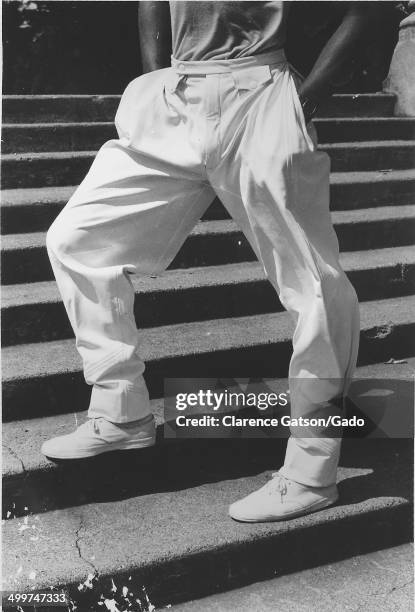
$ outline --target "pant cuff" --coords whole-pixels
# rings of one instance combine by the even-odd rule
[[[116,423],[125,423],[141,419],[151,414],[149,395],[146,387],[143,384],[143,388],[136,388],[120,391],[120,389],[111,389],[94,386],[92,390],[91,399],[88,414],[88,418],[102,417],[111,422]]]
[[[305,486],[321,488],[330,486],[336,483],[337,469],[340,453],[341,443],[341,439],[335,438],[330,439],[306,438],[300,438],[290,437],[288,441],[284,465],[279,471],[285,477]]]

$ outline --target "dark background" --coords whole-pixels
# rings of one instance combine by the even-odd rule
[[[17,0],[2,0],[4,63],[3,90],[5,94],[56,94],[60,93],[83,94],[103,93],[112,94],[121,93],[128,82],[141,73],[137,15],[137,2],[115,1],[102,2],[89,0],[36,2]],[[292,3],[289,25],[287,54],[291,62],[303,73],[307,72],[323,46],[340,21],[348,2],[331,2],[297,1]],[[381,1],[379,5],[390,7],[391,17],[387,19],[382,30],[374,28],[364,47],[359,53],[359,58],[345,75],[340,87],[341,91],[379,91],[386,75],[397,38],[399,22],[403,16],[401,3]]]

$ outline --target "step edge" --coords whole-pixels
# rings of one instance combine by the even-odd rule
[[[282,312],[236,317],[231,319],[221,318],[213,320],[174,324],[142,329],[143,338],[147,337],[147,343],[150,344],[151,336],[163,338],[163,336],[184,338],[183,345],[189,336],[204,338],[200,347],[185,350],[175,343],[174,352],[165,351],[162,355],[148,350],[148,354],[143,354],[143,359],[148,363],[155,363],[168,359],[175,359],[185,356],[211,354],[209,353],[253,348],[271,344],[285,344],[291,342],[293,325],[289,313]],[[36,343],[20,344],[3,348],[3,364],[7,363],[8,355],[19,354],[19,372],[15,373],[12,367],[3,370],[3,386],[13,385],[20,381],[45,378],[56,375],[81,372],[81,364],[75,348],[73,338]],[[363,334],[386,326],[397,327],[415,326],[415,323],[406,310],[415,304],[415,295],[369,301],[360,303],[361,323],[360,333]],[[258,332],[253,333],[254,340],[242,342],[237,334],[233,334],[231,339],[226,338],[226,344],[214,345],[203,337],[204,329],[228,327],[230,323],[241,330],[246,328],[248,324],[263,331],[264,337]],[[36,354],[38,362],[40,354],[43,358],[41,362],[46,361],[49,365],[51,360],[46,358],[49,352],[56,348],[66,359],[60,363],[58,369],[55,359],[54,370],[36,371],[21,375],[25,358],[21,356],[22,352],[32,352],[32,356]],[[265,332],[271,323],[276,335],[270,338]],[[390,318],[391,308],[395,316]],[[212,341],[217,341],[217,335]]]

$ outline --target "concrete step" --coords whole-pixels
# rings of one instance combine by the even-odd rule
[[[414,599],[413,593],[414,549],[412,542],[362,554],[358,551],[357,556],[281,576],[281,575],[238,588],[182,603],[169,608],[169,612],[252,612],[253,608],[261,612],[276,612],[276,602],[283,602],[285,612],[333,612],[333,602],[338,610],[355,610],[362,609],[373,612],[380,610],[403,612],[412,608]]]
[[[333,221],[339,240],[341,251],[374,249],[413,244],[415,208],[409,205],[403,206],[389,206],[358,210],[333,212]],[[169,268],[185,268],[256,260],[255,256],[243,234],[232,220],[199,222],[187,239]],[[10,234],[3,237],[1,255],[3,284],[14,284],[48,280],[52,278],[52,271],[47,257],[44,232],[21,234]]]
[[[86,420],[86,411],[6,422],[3,427],[3,517],[12,507],[14,516],[23,516],[25,506],[33,513],[74,506],[95,501],[101,490],[117,483],[117,488],[132,497],[160,491],[159,473],[156,479],[144,469],[149,463],[141,451],[115,454],[85,461],[50,461],[40,453],[41,443],[55,436],[69,433]],[[391,364],[378,363],[357,368],[350,392],[350,397],[361,398],[357,409],[363,409],[369,424],[370,414],[373,419],[361,436],[366,438],[380,438],[374,433],[379,422],[381,426],[389,419],[400,419],[400,429],[408,428],[408,439],[412,428],[413,378],[415,357],[406,359],[405,363]],[[151,408],[157,424],[157,452],[145,451],[148,456],[160,455],[155,465],[162,457],[166,466],[174,439],[164,437],[164,399],[151,400]],[[271,436],[277,447],[288,432],[277,431],[273,434],[259,436],[265,441]],[[183,470],[174,477],[174,483],[189,486],[187,470]],[[286,393],[288,388],[287,379],[273,380],[272,387]],[[230,445],[235,444],[235,432],[230,431],[226,439]],[[131,472],[144,475],[140,482],[131,479]],[[193,444],[190,440],[180,439],[180,445]],[[209,442],[214,446],[219,439],[211,437]],[[255,439],[251,437],[244,442],[249,445]],[[400,433],[397,429],[394,438],[401,438]],[[206,443],[201,436],[196,442]],[[376,419],[375,414],[381,414],[382,418]],[[368,381],[366,387],[362,386],[364,380]],[[400,380],[399,393],[396,383]]]
[[[3,153],[15,153],[61,151],[97,150],[106,141],[118,137],[113,122],[84,122],[82,123],[62,123],[4,124],[2,128],[3,148]],[[319,118],[314,121],[320,143],[363,141],[410,140],[415,139],[415,118],[398,117],[388,118],[375,117],[371,118],[361,118]]]
[[[81,182],[89,168],[95,156],[95,151],[69,151],[65,152],[17,153],[3,155],[2,162],[2,184],[5,189],[13,188],[72,185]],[[366,171],[413,168],[415,157],[415,141],[395,140],[388,141],[362,142],[352,142],[321,145],[320,150],[327,152],[331,159],[331,168],[333,172]]]
[[[353,142],[366,141],[405,140],[415,140],[415,118],[405,117],[394,117],[390,118],[384,117],[360,117],[346,118],[338,117],[336,118],[318,118],[314,120],[314,124],[317,130],[319,143]]]
[[[1,191],[1,204],[2,234],[46,231],[72,195],[76,191],[76,186],[52,187],[9,189]],[[218,220],[230,217],[220,201],[216,198],[203,216],[203,220]],[[408,196],[403,193],[408,191],[407,181],[413,181],[415,189],[415,170],[412,177],[408,174],[401,186],[403,199]],[[395,184],[398,199],[401,197],[398,184]]]
[[[2,126],[3,142],[3,153],[15,153],[59,151],[85,151],[97,150],[107,141],[118,136],[113,122],[84,122],[82,123],[48,123],[18,124],[6,124]]]
[[[80,183],[89,169],[96,153],[92,151],[77,152],[12,154],[7,154],[2,157],[2,172],[1,176],[3,188],[41,187],[46,186],[62,186]]]
[[[3,123],[60,122],[95,121],[102,122],[113,121],[120,101],[120,95],[5,95],[3,99]],[[388,103],[393,105],[394,101],[387,100],[378,103],[388,107]]]
[[[344,173],[332,173],[330,177],[330,186],[331,210],[346,210],[371,207],[390,204],[412,204],[415,200],[415,169],[403,170]],[[49,187],[14,189],[2,190],[1,199],[2,234],[45,231],[69,199],[75,190],[75,185],[66,187]],[[217,198],[205,214],[203,219],[212,220],[218,220],[228,218],[228,214]]]
[[[266,278],[262,268],[258,262],[245,262],[239,264],[172,270],[157,277],[133,279],[136,294],[135,315],[138,326],[142,328],[219,318],[235,317],[281,311],[282,307],[273,288]],[[55,283],[51,282],[5,285],[2,291],[1,325],[3,346],[54,340],[73,337],[73,333]],[[345,253],[341,257],[342,264],[357,292],[360,301],[396,297],[415,293],[415,252],[405,247],[391,248]]]
[[[331,161],[331,169],[335,172],[364,171],[413,168],[415,163],[415,141],[393,140],[388,141],[360,142],[347,142],[327,144],[319,146],[319,149],[329,154]]]
[[[145,376],[152,398],[162,397],[164,377],[285,377],[291,352],[292,321],[287,312],[277,313],[194,322],[146,329],[142,331],[141,353],[147,365]],[[83,380],[80,361],[73,340],[58,341],[12,346],[3,348],[3,416],[6,421],[54,414],[81,410],[87,407],[89,392]],[[412,354],[413,346],[415,297],[411,296],[361,303],[361,328],[360,365],[379,362],[394,357],[406,357]]]
[[[113,121],[120,99],[120,95],[31,95],[25,96],[15,95],[3,96],[3,123],[64,122],[91,121]],[[376,116],[392,116],[395,103],[395,96],[388,94],[379,93],[377,94],[348,94],[334,95],[320,110],[320,116]]]
[[[68,587],[80,610],[87,609],[79,587],[95,571],[99,579],[95,589],[87,592],[88,601],[95,601],[114,584],[121,590],[124,584],[141,596],[143,585],[151,601],[157,608],[248,584],[287,573],[410,541],[412,530],[412,443],[408,440],[345,440],[338,473],[340,500],[334,507],[300,518],[278,523],[244,524],[234,523],[227,515],[228,505],[264,484],[283,458],[283,447],[272,440],[189,440],[189,444],[166,445],[165,450],[144,452],[139,461],[128,464],[129,478],[135,482],[135,492],[118,487],[117,477],[123,470],[123,462],[112,457],[112,472],[116,474],[110,484],[105,484],[105,465],[98,474],[103,483],[93,502],[36,515],[28,513],[25,518],[12,518],[3,524],[3,578],[6,588],[12,586],[22,592],[59,586]],[[80,487],[91,477],[90,469],[85,464],[78,470]]]

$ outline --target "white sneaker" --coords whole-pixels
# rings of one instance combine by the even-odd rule
[[[153,415],[149,415],[138,421],[123,424],[110,422],[101,417],[89,419],[70,434],[56,437],[46,441],[42,446],[41,451],[46,457],[57,459],[77,459],[91,457],[110,451],[119,450],[139,449],[154,445],[156,433]]]
[[[258,490],[231,505],[229,509],[229,514],[234,520],[245,522],[259,522],[284,520],[304,515],[327,507],[335,503],[339,497],[336,485],[332,485],[328,487],[317,488],[305,486],[291,480],[276,471],[270,481]]]

